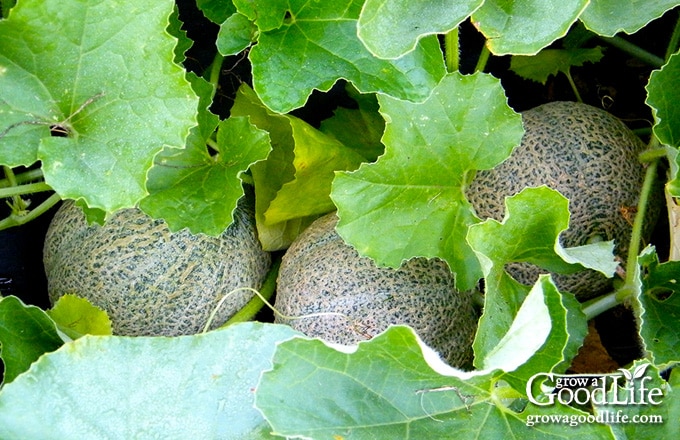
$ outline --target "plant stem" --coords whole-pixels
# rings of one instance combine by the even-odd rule
[[[667,47],[665,56],[664,58],[666,62],[669,60],[670,56],[675,53],[678,46],[678,42],[680,39],[680,14],[677,20],[672,34]]]
[[[459,70],[459,58],[460,54],[459,39],[459,28],[457,27],[445,34],[444,41],[445,57],[447,72],[451,73]]]
[[[577,88],[569,69],[565,71],[565,75],[567,78],[570,84],[578,102],[583,104],[583,101]]]
[[[622,303],[617,298],[617,292],[613,292],[586,302],[582,306],[582,311],[585,315],[588,321],[605,312],[617,306]]]
[[[646,171],[636,215],[634,220],[632,233],[628,251],[628,255],[626,267],[626,285],[630,287],[634,286],[635,282],[635,275],[637,271],[637,257],[640,251],[640,246],[642,239],[642,231],[644,224],[648,202],[656,176],[658,161],[653,161],[648,164]]]
[[[28,194],[40,192],[51,191],[52,189],[47,183],[43,182],[39,182],[22,185],[12,186],[4,188],[0,188],[0,198],[6,198],[18,196],[25,194]]]
[[[57,204],[62,199],[59,195],[55,193],[35,208],[22,215],[12,214],[8,217],[0,221],[0,230],[8,229],[8,228],[25,224],[41,215]]]
[[[33,169],[16,174],[12,173],[15,179],[14,185],[21,184],[28,182],[32,182],[43,178],[43,174],[41,169]],[[1,180],[0,181],[0,188],[12,186],[12,182],[6,178]]]
[[[209,82],[213,85],[213,89],[211,99],[213,102],[218,87],[219,79],[221,75],[222,65],[224,60],[224,56],[219,53],[219,50],[216,54],[211,66]]]
[[[658,159],[649,163],[646,171],[631,235],[626,266],[626,277],[624,285],[614,292],[587,302],[582,305],[582,310],[587,319],[591,319],[608,310],[616,306],[625,302],[637,294],[638,258],[642,236],[642,231],[644,223],[648,201],[651,194],[656,175]]]
[[[276,289],[276,281],[280,265],[280,260],[278,260],[273,263],[260,290],[261,299],[260,295],[255,295],[248,303],[229,319],[221,328],[235,323],[251,321],[265,304],[262,298],[266,300],[269,301]]]
[[[612,37],[601,37],[604,41],[621,50],[639,59],[655,68],[659,68],[663,66],[664,60],[661,58],[622,38],[617,36]]]
[[[475,68],[475,72],[483,72],[486,67],[486,65],[490,56],[490,52],[487,46],[483,44],[482,50],[481,50],[477,64]]]

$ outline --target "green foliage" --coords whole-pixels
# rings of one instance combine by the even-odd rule
[[[451,438],[452,432],[458,438],[563,438],[559,425],[545,425],[533,428],[526,427],[526,417],[536,412],[531,407],[520,413],[510,410],[503,402],[505,388],[499,380],[502,371],[490,370],[468,373],[448,367],[427,347],[420,341],[410,328],[396,326],[351,350],[338,351],[318,341],[296,338],[282,343],[275,353],[272,370],[265,372],[258,387],[256,405],[263,413],[277,435],[316,438],[348,438],[367,439],[380,438],[401,439],[424,438]],[[581,425],[572,433],[590,438],[606,438],[607,427],[595,425]],[[562,406],[564,414],[583,414],[577,410]]]
[[[18,375],[26,370],[43,353],[55,350],[62,345],[63,339],[59,336],[55,322],[39,307],[25,305],[22,301],[15,297],[0,298],[0,356],[5,366],[4,383],[8,383],[14,380]]]
[[[603,57],[603,51],[601,45],[594,48],[584,49],[567,49],[563,50],[555,49],[545,49],[533,56],[513,56],[511,62],[511,70],[524,78],[545,84],[550,75],[555,75],[560,72],[568,75],[572,66],[580,66],[587,62],[596,63]]]
[[[659,17],[665,12],[677,6],[677,0],[634,0],[623,2],[616,0],[592,0],[581,16],[582,22],[590,29],[600,35],[607,36],[613,36],[620,31],[631,34],[641,29],[651,21]]]
[[[557,39],[564,36],[588,4],[588,0],[520,0],[509,2],[505,0],[487,0],[472,16],[473,23],[484,35],[487,39],[487,47],[493,54],[533,55]]]
[[[523,131],[520,117],[508,107],[499,82],[490,76],[478,74],[467,76],[454,73],[444,78],[434,90],[430,98],[422,103],[412,103],[384,96],[379,97],[380,111],[387,122],[383,142],[387,150],[375,164],[364,164],[355,172],[338,174],[333,183],[332,199],[338,208],[339,223],[337,229],[340,235],[363,255],[371,257],[379,265],[399,267],[403,261],[415,256],[439,257],[447,261],[455,274],[457,286],[463,290],[471,289],[481,274],[475,256],[464,241],[468,226],[478,221],[464,195],[464,187],[476,170],[492,168],[505,159],[519,142]],[[365,234],[369,229],[390,230],[390,234]],[[478,103],[475,107],[459,105],[471,101]]]
[[[236,0],[234,4],[239,12],[253,21],[259,30],[257,44],[252,47],[249,57],[252,63],[254,89],[264,104],[275,112],[284,113],[302,106],[313,89],[327,91],[340,77],[349,80],[362,92],[375,92],[384,93],[401,99],[424,100],[444,74],[442,55],[436,37],[423,38],[413,51],[396,60],[384,60],[374,57],[359,40],[356,29],[362,2],[355,0],[347,0],[319,3],[296,0],[285,2],[262,0]]]
[[[513,55],[513,69],[523,77],[544,83],[549,76],[601,58],[600,49],[546,49],[580,20],[596,37],[635,32],[680,3],[670,0],[620,2],[613,0],[473,0],[420,4],[397,0],[343,0],[324,2],[269,0],[196,0],[205,17],[219,25],[216,62],[200,78],[179,66],[193,42],[184,34],[172,1],[19,0],[1,1],[0,40],[0,197],[8,198],[14,210],[10,224],[18,224],[47,209],[28,207],[22,198],[35,180],[59,198],[75,199],[98,222],[117,209],[136,205],[173,227],[218,236],[229,224],[245,183],[254,186],[258,232],[266,249],[282,250],[316,217],[337,208],[342,238],[379,264],[395,267],[416,255],[446,259],[461,290],[485,285],[484,310],[474,345],[477,371],[465,372],[449,369],[410,329],[397,326],[355,348],[331,347],[318,340],[299,338],[287,327],[255,323],[236,324],[207,334],[170,338],[78,337],[86,333],[108,334],[106,317],[74,297],[46,312],[12,297],[0,298],[0,340],[6,380],[0,391],[0,438],[282,438],[559,438],[675,438],[678,434],[680,373],[675,368],[666,382],[658,373],[679,363],[677,262],[661,262],[651,247],[630,262],[625,287],[583,307],[542,275],[533,287],[519,284],[504,268],[510,262],[530,262],[556,273],[590,269],[613,275],[612,243],[606,242],[565,250],[557,239],[569,222],[568,200],[547,187],[529,188],[508,200],[505,221],[479,220],[463,194],[476,171],[495,167],[510,155],[522,137],[521,118],[508,105],[501,81],[485,73],[446,72],[438,38],[447,33],[447,54],[459,23],[470,20],[486,39],[484,53]],[[665,390],[662,406],[625,408],[626,415],[663,415],[665,425],[580,424],[576,428],[558,423],[527,425],[532,416],[584,417],[585,412],[559,403],[545,408],[527,402],[526,382],[534,373],[564,373],[585,337],[586,320],[601,304],[631,303],[650,366],[639,361],[623,374],[632,375],[646,368],[651,384]],[[647,102],[654,115],[654,134],[671,165],[667,192],[680,197],[680,115],[678,109],[679,58],[675,55],[649,77]],[[213,113],[224,55],[239,55],[252,66],[252,88],[243,83],[223,121]],[[356,107],[339,107],[317,124],[288,113],[305,105],[313,91],[326,91],[342,79]],[[541,383],[542,398],[551,391]],[[594,413],[613,409],[595,406]]]
[[[72,339],[76,339],[86,334],[97,335],[112,335],[111,322],[106,312],[93,305],[86,299],[71,294],[67,294],[59,298],[52,309],[46,311],[47,315],[56,323],[58,329]]]
[[[428,1],[419,6],[417,15],[413,13],[413,3],[406,0],[367,0],[362,8],[357,27],[358,36],[372,54],[378,57],[388,59],[397,59],[415,48],[418,40],[427,35],[447,33],[455,28],[484,3],[483,0],[470,0],[451,2],[444,0]]]
[[[244,322],[226,329],[195,336],[170,338],[142,337],[83,337],[39,359],[25,374],[3,387],[0,396],[0,438],[56,438],[120,439],[156,437],[177,438],[263,439],[268,437],[262,416],[253,408],[254,392],[261,371],[268,368],[277,343],[296,334],[288,327]]]
[[[171,0],[156,1],[149,5],[127,0],[94,3],[81,0],[48,0],[39,2],[23,1],[14,7],[10,18],[0,21],[0,64],[2,71],[0,78],[0,152],[3,164],[11,166],[31,165],[40,159],[46,182],[63,197],[85,200],[89,206],[111,211],[134,205],[146,194],[145,179],[154,157],[164,146],[182,147],[190,126],[195,124],[196,99],[180,67],[172,62],[175,42],[165,31],[172,6]],[[50,125],[67,133],[67,137],[50,137]]]

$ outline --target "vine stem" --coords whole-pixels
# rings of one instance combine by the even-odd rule
[[[460,53],[459,36],[459,29],[457,27],[445,34],[444,41],[444,45],[446,66],[448,74],[459,70]]]
[[[58,194],[54,193],[47,199],[35,208],[22,215],[17,214],[13,214],[6,218],[0,221],[0,230],[8,229],[8,228],[25,224],[41,215],[57,204],[62,199]]]
[[[475,72],[483,72],[486,67],[488,60],[490,56],[490,51],[486,45],[487,44],[483,45],[475,68]]]
[[[628,251],[628,256],[626,264],[626,277],[624,285],[614,292],[583,304],[582,310],[588,320],[593,318],[601,313],[627,301],[636,294],[637,290],[636,286],[638,271],[638,261],[637,257],[640,251],[640,246],[642,239],[642,231],[646,214],[646,210],[649,199],[656,176],[658,159],[649,163],[646,171],[631,235]]]
[[[639,59],[655,68],[659,68],[663,66],[665,60],[655,55],[628,41],[618,36],[613,37],[601,37],[602,40],[623,51]]]
[[[272,265],[259,292],[261,296],[256,295],[242,308],[227,321],[222,327],[225,327],[235,323],[244,322],[252,320],[265,304],[265,301],[269,301],[275,292],[276,286],[276,281],[278,274],[281,261],[277,260]]]

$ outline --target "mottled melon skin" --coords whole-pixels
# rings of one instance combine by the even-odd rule
[[[527,111],[522,114],[525,131],[521,144],[504,163],[492,170],[479,172],[465,193],[480,218],[493,218],[500,221],[504,215],[504,198],[519,193],[523,188],[545,185],[557,190],[570,200],[569,207],[571,213],[569,229],[561,234],[561,244],[566,247],[585,245],[590,239],[615,240],[617,255],[625,259],[632,228],[630,221],[621,212],[621,208],[636,207],[645,172],[637,156],[645,147],[638,137],[613,115],[591,106],[573,102],[552,102]],[[610,288],[611,281],[593,270],[571,275],[553,275],[560,290],[573,292],[580,299],[590,298]],[[525,284],[533,284],[539,272],[537,268],[527,265],[513,264],[510,269],[513,276]],[[659,210],[657,199],[653,198],[645,234],[648,239]]]
[[[471,295],[459,293],[455,290],[453,277],[447,265],[440,260],[412,259],[399,269],[379,268],[369,259],[362,257],[335,232],[337,218],[334,212],[317,220],[300,235],[283,256],[277,283],[276,310],[290,317],[329,312],[342,314],[347,317],[330,315],[309,317],[298,319],[287,319],[277,316],[276,322],[288,324],[307,335],[342,344],[353,344],[370,338],[383,331],[391,324],[406,324],[414,328],[421,338],[452,365],[463,368],[470,367],[472,358],[471,345],[475,334],[478,318]]]
[[[136,336],[146,335],[173,336],[201,332],[210,314],[224,295],[239,287],[248,287],[259,289],[270,266],[270,255],[262,250],[256,235],[252,211],[240,205],[234,213],[235,222],[219,237],[191,234],[186,229],[172,234],[163,220],[154,220],[138,209],[128,209],[115,212],[103,226],[95,225],[88,226],[81,209],[71,202],[65,202],[55,215],[47,234],[44,247],[44,265],[48,281],[49,298],[53,303],[64,294],[74,293],[89,300],[106,311],[111,318],[114,334]],[[222,324],[254,296],[251,291],[242,290],[231,294],[221,307],[212,324],[212,329]]]

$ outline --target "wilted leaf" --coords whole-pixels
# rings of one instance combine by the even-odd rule
[[[240,89],[231,112],[232,116],[248,116],[254,125],[270,133],[273,150],[267,160],[251,167],[256,190],[256,214],[260,239],[267,251],[287,247],[303,227],[320,215],[336,209],[329,197],[335,170],[354,170],[366,159],[357,149],[347,147],[337,140],[292,115],[280,115],[272,112],[265,107],[251,89],[244,84]]]

